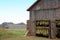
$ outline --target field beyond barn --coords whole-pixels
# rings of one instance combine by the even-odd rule
[[[57,39],[52,39],[41,37],[28,37],[24,36],[26,32],[26,30],[9,30],[3,29],[5,30],[1,29],[0,30],[0,40],[60,40],[60,39],[55,38]]]

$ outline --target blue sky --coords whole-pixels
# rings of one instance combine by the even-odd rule
[[[25,11],[37,0],[0,0],[0,24],[4,22],[9,22],[18,23],[22,22],[26,23],[26,22],[29,18],[29,12]]]

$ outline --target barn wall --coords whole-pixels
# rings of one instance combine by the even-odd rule
[[[50,8],[48,9],[53,8],[57,8],[58,6],[58,0],[41,0],[41,2],[37,4],[37,7],[40,7],[42,9],[47,9]]]
[[[30,24],[31,22],[30,26],[31,32],[29,33],[33,33],[30,35],[35,34],[35,30],[36,32],[35,28],[36,26],[35,21],[38,20],[50,20],[51,24],[50,22],[49,31],[49,37],[54,38],[56,37],[56,29],[55,20],[59,20],[60,18],[60,7],[59,9],[60,5],[60,0],[42,0],[30,10]]]
[[[34,11],[30,11],[30,28],[31,32],[30,33],[31,35],[35,35],[36,34],[35,31],[36,31],[35,26],[36,28],[35,21],[35,12]]]
[[[34,6],[31,10],[35,10],[44,9],[56,8],[60,7],[60,0],[42,0]]]
[[[54,18],[55,19],[60,19],[59,15],[60,17],[60,9],[57,8],[60,7],[60,0],[42,0],[38,3],[36,4],[38,5],[36,5],[31,9],[30,14],[30,20],[34,21],[36,19],[37,20],[43,19],[46,20],[52,19],[51,20]],[[51,10],[51,8],[52,8],[52,9]],[[55,8],[57,9],[54,9]],[[43,11],[43,9],[44,9],[44,10]],[[37,18],[35,18],[35,17],[36,17]]]
[[[35,13],[36,12],[32,11],[30,13],[30,19],[31,21],[35,21]]]
[[[60,20],[60,8],[56,9],[58,8],[54,9],[50,9],[46,10],[48,9],[44,10],[36,10],[31,12],[30,15],[30,20],[34,21],[37,20]]]
[[[36,34],[33,32],[37,31],[35,29],[36,25],[34,23],[35,20],[50,20],[51,23],[49,29],[49,37],[52,38],[56,38],[56,27],[55,22],[56,20],[60,20],[60,8],[55,8],[51,9],[47,9],[41,10],[43,9],[30,11],[30,15],[31,25],[31,33]],[[32,30],[33,30],[33,31],[32,32]]]
[[[60,20],[60,8],[56,10],[56,20]]]
[[[55,21],[55,17],[56,13],[55,14],[56,10],[37,10],[39,11],[35,11],[35,14],[36,18],[34,19],[39,20],[50,20],[54,19]]]

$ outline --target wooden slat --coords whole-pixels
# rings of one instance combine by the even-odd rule
[[[36,27],[36,29],[48,29],[48,27]]]

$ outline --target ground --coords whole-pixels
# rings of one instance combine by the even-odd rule
[[[26,32],[26,30],[7,30],[3,29],[5,30],[0,30],[0,40],[60,40],[60,39],[55,38],[57,39],[51,39],[42,37],[38,37],[34,36],[28,37],[24,36]]]

